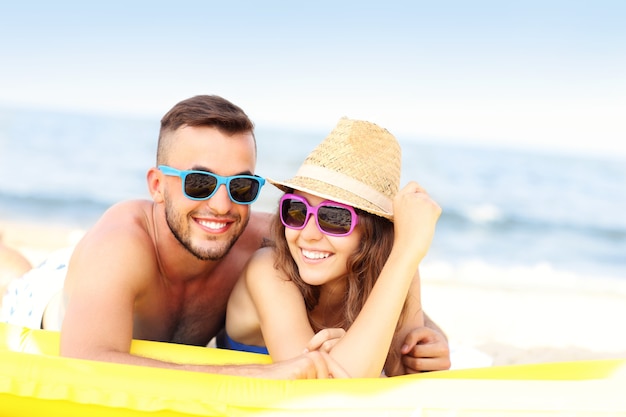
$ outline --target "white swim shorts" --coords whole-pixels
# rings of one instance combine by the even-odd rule
[[[54,295],[63,288],[67,267],[73,248],[68,248],[53,252],[43,263],[29,271],[21,277],[12,281],[7,288],[2,301],[2,309],[0,313],[0,321],[19,326],[37,329],[41,328],[44,311]]]

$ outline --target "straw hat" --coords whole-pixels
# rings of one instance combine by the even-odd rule
[[[331,132],[307,157],[293,178],[283,181],[267,180],[283,191],[300,190],[327,199],[343,203],[376,215],[393,220],[392,201],[399,189],[401,170],[401,150],[396,138],[385,129],[371,122],[342,118]]]

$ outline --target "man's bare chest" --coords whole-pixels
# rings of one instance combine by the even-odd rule
[[[226,307],[232,286],[225,282],[209,283],[204,282],[199,284],[180,286],[173,288],[165,288],[152,294],[150,299],[145,301],[135,314],[134,335],[139,338],[193,345],[206,345],[224,325]]]

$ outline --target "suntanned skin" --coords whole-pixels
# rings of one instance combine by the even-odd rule
[[[301,230],[284,228],[285,240],[303,281],[318,288],[319,300],[309,312],[299,288],[284,272],[276,268],[278,256],[273,248],[266,248],[255,253],[233,291],[228,305],[226,329],[229,336],[240,343],[266,347],[274,360],[291,358],[302,352],[314,335],[312,321],[324,329],[341,322],[347,284],[348,260],[358,249],[363,238],[362,231],[358,225],[350,235],[338,237],[326,235],[310,217]],[[430,245],[441,209],[418,183],[410,182],[393,199],[394,227],[394,245],[367,300],[354,321],[341,338],[327,351],[353,377],[374,377],[380,374],[386,361],[385,371],[388,376],[411,373],[402,360],[401,348],[411,330],[424,325],[418,268]],[[296,190],[295,193],[303,197],[312,205],[318,205],[327,198]],[[396,327],[405,304],[405,311],[401,325]],[[392,340],[396,354],[389,355]]]
[[[71,295],[91,289],[102,295],[95,300],[84,298],[84,305],[77,300],[68,305],[80,311],[80,321],[92,310],[96,310],[99,316],[101,307],[111,315],[123,307],[122,302],[128,296],[127,291],[131,290],[137,295],[127,300],[133,313],[131,331],[134,338],[203,346],[207,344],[223,326],[225,315],[225,305],[238,273],[251,255],[260,245],[260,226],[266,223],[269,215],[254,212],[251,224],[223,260],[219,262],[198,262],[169,232],[162,237],[157,236],[156,228],[164,229],[164,225],[155,227],[154,222],[164,222],[163,215],[156,212],[163,208],[148,201],[129,201],[115,206],[109,210],[76,250],[72,258],[64,292],[67,300]],[[123,239],[115,243],[116,238],[110,227],[118,228],[126,234],[134,234],[134,242],[124,249],[124,256],[120,257],[118,251],[124,247]],[[101,275],[94,271],[100,277],[81,282],[79,271],[83,269],[95,269],[94,262],[100,265]],[[101,248],[101,258],[95,260],[85,255],[94,248],[87,242],[92,241]],[[105,295],[116,290],[112,285],[117,282],[122,289],[115,296],[115,302],[109,305]],[[134,283],[129,274],[134,268],[137,279]],[[90,326],[87,330],[100,333],[104,330]],[[121,322],[115,324],[118,334],[124,327]],[[102,303],[100,308],[93,306],[94,302]],[[70,324],[65,324],[64,330],[71,329]],[[72,316],[66,314],[67,323]],[[52,312],[47,309],[46,316]]]
[[[61,335],[61,355],[70,357],[171,368],[276,378],[326,377],[329,373],[341,375],[341,370],[334,367],[322,351],[301,356],[295,361],[267,366],[217,366],[179,365],[131,355],[129,351],[132,338],[205,346],[223,326],[227,299],[234,283],[248,258],[259,247],[268,227],[269,215],[255,214],[246,228],[250,206],[233,203],[222,185],[213,197],[205,201],[196,201],[186,198],[182,191],[180,178],[164,175],[154,167],[147,175],[149,189],[154,201],[131,201],[118,204],[107,211],[76,247],[70,262],[60,307],[65,309]],[[203,169],[223,176],[254,172],[256,158],[252,133],[246,133],[229,136],[212,127],[194,127],[184,126],[173,132],[177,137],[166,164],[181,169]],[[200,260],[180,243],[170,229],[166,220],[167,209],[176,226],[180,237],[187,240],[195,253],[218,260]],[[48,308],[45,319],[62,316],[61,312]],[[229,251],[229,245],[242,231],[241,235]]]
[[[334,344],[343,333],[325,332],[316,335],[307,346],[308,352],[286,362],[261,366],[195,366],[165,362],[130,354],[131,339],[152,340],[204,346],[223,328],[228,297],[245,264],[269,234],[270,214],[251,214],[251,206],[231,202],[225,185],[220,185],[210,199],[198,201],[185,196],[181,177],[165,175],[157,167],[147,172],[147,185],[153,201],[129,201],[111,207],[77,245],[70,260],[63,289],[46,307],[42,321],[43,329],[61,330],[60,352],[62,356],[159,367],[276,378],[308,378],[341,377],[347,374],[329,355],[325,346]],[[199,95],[179,102],[162,117],[155,165],[167,165],[175,169],[207,171],[225,177],[238,174],[254,174],[256,162],[256,145],[253,133],[254,125],[242,109],[219,96]],[[448,345],[441,330],[425,316],[426,327],[413,329],[411,341],[402,349],[405,359],[410,359],[416,371],[447,369],[449,365]]]
[[[292,360],[266,366],[237,366],[223,367],[175,364],[129,354],[132,338],[205,346],[223,326],[228,297],[245,264],[269,233],[270,214],[250,213],[251,206],[236,204],[231,201],[224,186],[220,187],[214,196],[204,201],[193,201],[184,196],[180,178],[163,175],[157,168],[151,168],[146,177],[153,201],[132,201],[120,203],[108,210],[77,246],[70,261],[63,293],[47,307],[43,320],[44,328],[58,328],[61,322],[61,355],[70,357],[169,368],[284,379],[338,377],[347,375],[323,349],[306,353]],[[256,154],[252,133],[226,135],[215,128],[203,126],[194,127],[184,126],[168,134],[177,135],[164,163],[178,169],[201,169],[224,176],[254,172]],[[432,322],[430,328],[421,329],[427,334],[416,339],[415,347],[420,347],[419,370],[447,369],[449,362],[447,343],[440,330]],[[192,251],[201,256],[212,257],[217,260],[200,260]],[[172,228],[188,247],[183,246],[171,230]],[[428,337],[428,343],[420,346]]]

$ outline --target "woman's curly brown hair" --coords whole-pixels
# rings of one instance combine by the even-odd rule
[[[356,209],[358,217],[358,223],[356,227],[361,231],[362,237],[358,250],[350,256],[347,262],[347,288],[344,301],[343,321],[336,325],[348,330],[360,312],[372,290],[392,249],[394,236],[393,223],[387,219]],[[303,295],[307,311],[313,311],[319,300],[319,287],[310,285],[303,281],[300,275],[296,264],[290,252],[285,236],[285,228],[277,214],[272,224],[272,242],[275,252],[275,268],[284,273],[288,280],[293,281]],[[310,322],[315,333],[322,329],[319,324]]]

